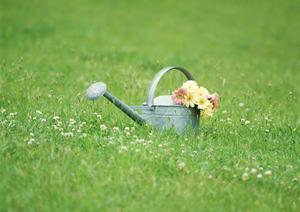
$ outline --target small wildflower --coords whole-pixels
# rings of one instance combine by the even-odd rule
[[[268,170],[264,172],[264,175],[268,176],[272,175],[272,172],[269,170]]]
[[[96,117],[101,120],[102,120],[102,116],[99,114],[97,114]]]
[[[1,108],[0,111],[2,114],[6,112],[7,111],[3,108]]]
[[[242,180],[245,181],[246,181],[250,178],[249,177],[248,173],[245,172],[242,176]]]
[[[244,107],[244,103],[240,102],[242,103],[239,103],[239,107]]]
[[[72,117],[69,121],[70,125],[72,125],[76,123],[76,122]]]
[[[19,113],[15,112],[13,113],[11,113],[8,115],[12,117],[15,116]]]
[[[247,120],[244,122],[246,126],[247,125],[251,123],[249,122],[251,121]]]
[[[42,111],[36,110],[36,113],[40,115],[44,114],[41,112]]]
[[[113,132],[118,133],[119,132],[119,128],[117,127],[113,127]]]
[[[30,138],[28,142],[26,143],[29,145],[33,144],[35,140],[34,138]]]
[[[257,173],[257,169],[253,168],[252,167],[251,172],[252,174],[256,174]]]
[[[261,179],[263,177],[262,174],[258,174],[257,177],[259,179]]]
[[[53,119],[55,120],[59,120],[61,118],[58,116],[54,116]]]
[[[184,169],[185,165],[186,164],[182,161],[179,161],[177,164],[177,165],[180,170]]]
[[[107,129],[107,127],[103,124],[101,124],[100,127],[101,131],[106,131]]]
[[[125,146],[121,146],[119,150],[119,153],[127,152],[128,150],[129,149]]]
[[[88,135],[85,133],[83,133],[82,136],[84,138]]]
[[[124,132],[129,132],[130,130],[130,128],[129,127],[125,127],[124,130]]]

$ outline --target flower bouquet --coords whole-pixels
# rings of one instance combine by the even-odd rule
[[[193,108],[196,107],[200,110],[201,110],[201,115],[205,116],[203,117],[208,117],[213,115],[213,112],[217,110],[218,106],[218,94],[216,93],[210,94],[206,88],[201,86],[198,86],[197,82],[196,82],[192,80],[188,80],[179,88],[172,92],[172,96],[171,97],[174,104],[179,105],[184,105],[184,106]]]

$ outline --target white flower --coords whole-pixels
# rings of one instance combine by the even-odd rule
[[[259,179],[261,179],[263,177],[262,174],[258,174],[257,177]]]
[[[198,108],[198,109],[202,109],[203,110],[207,108],[209,106],[210,102],[206,97],[202,96],[198,96],[198,97],[195,103],[196,103],[196,104]]]
[[[250,178],[249,177],[248,173],[245,172],[242,176],[242,180],[245,181],[246,181]]]
[[[16,116],[17,114],[17,112],[13,112],[15,113],[10,113],[9,116]]]
[[[59,120],[61,118],[58,116],[54,116],[53,119],[55,120]]]
[[[0,111],[2,114],[6,112],[7,111],[3,108],[1,108]]]
[[[36,140],[34,138],[30,138],[28,142],[26,143],[30,145],[34,143],[33,142]]]
[[[249,122],[251,121],[247,120],[244,122],[246,126],[247,125],[251,123]]]
[[[36,110],[36,113],[40,115],[44,114],[41,112],[42,111]]]
[[[72,125],[76,123],[76,121],[72,118],[69,120],[71,126]]]
[[[252,174],[256,174],[257,172],[258,171],[254,168],[252,168],[251,171]]]
[[[103,124],[101,124],[100,127],[101,131],[106,131],[107,129],[107,127]]]
[[[119,153],[127,152],[128,150],[129,149],[125,146],[121,146],[119,150]]]
[[[180,170],[184,169],[185,165],[186,164],[182,161],[179,161],[177,164],[177,165]]]
[[[88,135],[85,133],[83,133],[82,136],[84,138]]]
[[[266,171],[265,170],[264,175],[268,176],[272,175],[272,173],[269,169],[268,171]]]
[[[239,103],[239,107],[244,107],[244,103],[240,102],[242,103]]]
[[[197,100],[197,97],[195,93],[190,91],[188,91],[187,94],[183,100],[183,104],[187,107],[194,107]]]
[[[190,80],[186,81],[185,83],[183,83],[182,87],[185,88],[187,88],[189,90],[196,89],[198,87],[197,82],[196,82],[192,80]]]
[[[209,94],[208,90],[204,87],[197,87],[195,90],[197,96],[199,96],[208,97],[209,95]]]
[[[113,132],[118,133],[119,132],[119,128],[117,127],[113,127]]]

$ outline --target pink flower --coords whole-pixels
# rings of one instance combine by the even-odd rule
[[[173,90],[172,96],[171,96],[174,103],[178,105],[182,104],[184,99],[187,94],[187,89],[185,88],[180,88],[176,89],[174,92]]]
[[[217,93],[212,93],[214,94],[210,95],[208,99],[212,102],[214,110],[217,110],[218,106],[218,99],[219,97]]]

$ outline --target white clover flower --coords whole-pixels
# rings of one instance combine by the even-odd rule
[[[126,136],[130,136],[132,134],[128,131],[126,131],[125,134]]]
[[[30,145],[34,143],[35,139],[34,138],[30,138],[28,142],[26,143]]]
[[[253,168],[252,168],[250,172],[253,174],[256,174],[257,173],[257,169]]]
[[[72,125],[76,123],[76,122],[72,117],[69,121],[70,125]]]
[[[251,123],[249,122],[251,121],[247,120],[244,122],[246,126],[247,125]]]
[[[16,112],[12,112],[14,113],[11,113],[8,115],[12,117],[17,115],[19,113]]]
[[[7,111],[3,108],[1,108],[0,111],[2,114],[6,112]]]
[[[44,114],[41,112],[42,111],[36,110],[36,113],[40,115]]]
[[[258,179],[260,179],[264,176],[263,175],[259,173],[257,176]]]
[[[178,168],[181,170],[185,168],[185,163],[182,161],[178,161],[177,164]]]
[[[129,127],[125,127],[124,130],[124,132],[126,132],[130,131],[130,128]]]
[[[97,114],[96,117],[101,120],[102,120],[102,116],[99,114]]]
[[[240,102],[242,103],[239,103],[239,107],[244,107],[244,103]]]
[[[113,126],[113,132],[118,133],[119,132],[119,128],[115,126],[114,128]]]
[[[269,170],[268,170],[264,172],[264,175],[268,176],[272,175],[272,172]]]
[[[85,133],[83,133],[82,136],[84,138],[88,135]]]
[[[121,146],[119,150],[119,153],[127,152],[128,150],[129,149],[125,146]]]
[[[246,181],[250,178],[249,177],[248,173],[245,172],[242,176],[242,180],[245,181]]]
[[[59,120],[61,118],[58,116],[54,116],[53,119],[55,120]]]
[[[100,125],[100,130],[102,131],[106,131],[107,129],[107,127],[103,124]]]

